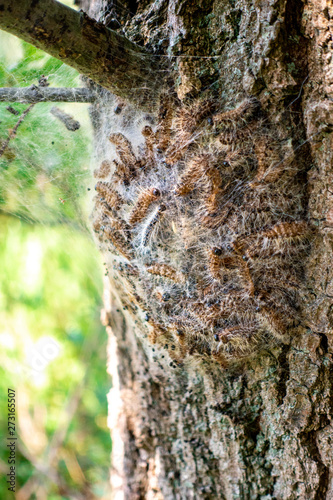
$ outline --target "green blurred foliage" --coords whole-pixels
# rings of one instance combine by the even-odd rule
[[[76,118],[81,124],[80,129],[73,133],[69,132],[62,122],[49,113],[54,103],[39,103],[33,107],[18,129],[16,137],[11,140],[4,154],[0,159],[1,176],[0,195],[0,209],[39,223],[59,223],[80,224],[87,218],[79,212],[83,210],[81,199],[89,177],[90,147],[87,105],[69,104],[58,104],[62,109]],[[0,85],[4,87],[13,86],[17,87],[38,84],[38,80],[42,74],[47,75],[50,85],[67,87],[80,86],[80,80],[76,71],[28,44],[2,32],[0,38],[0,44],[3,54],[0,64]],[[7,111],[8,104],[0,103],[0,142],[4,142],[17,122],[19,117]],[[21,114],[29,105],[16,103],[10,106]]]
[[[25,488],[25,498],[47,499],[84,498],[109,498],[108,482],[111,446],[110,433],[106,425],[107,411],[106,395],[111,384],[106,372],[106,333],[99,320],[99,312],[102,305],[102,265],[88,228],[89,202],[87,194],[91,187],[91,133],[87,105],[63,104],[58,105],[81,123],[79,131],[71,132],[49,112],[54,103],[41,103],[34,106],[24,119],[0,160],[0,388],[2,436],[7,437],[7,388],[16,389],[16,434],[18,438],[16,463],[17,483],[16,491]],[[12,36],[0,32],[0,87],[37,85],[41,74],[46,75],[51,86],[73,87],[81,85],[77,72],[53,58]],[[0,147],[19,118],[6,109],[9,103],[0,103]],[[8,472],[8,449],[3,445],[0,449],[0,468],[3,479]],[[0,484],[0,498],[13,498],[4,479]],[[21,114],[28,104],[11,104]]]

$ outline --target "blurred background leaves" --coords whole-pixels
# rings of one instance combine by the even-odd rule
[[[87,104],[58,104],[60,108],[80,122],[80,128],[72,133],[49,112],[55,103],[39,103],[30,110],[0,159],[0,355],[1,429],[3,438],[7,438],[7,387],[16,390],[16,429],[18,440],[16,463],[17,482],[15,498],[21,499],[109,499],[110,434],[107,425],[107,408],[106,395],[112,383],[106,373],[106,333],[100,322],[99,316],[102,305],[102,264],[88,228],[90,207],[89,192],[94,190],[91,175],[91,153],[92,137]],[[44,53],[8,34],[0,32],[0,87],[37,85],[42,74],[47,75],[50,86],[61,87],[83,86],[77,72]],[[0,103],[0,149],[28,104],[10,104],[18,114],[8,111],[8,103]],[[8,451],[4,443],[0,450],[0,468],[3,480],[0,485],[0,498],[12,498],[4,476],[9,472]]]

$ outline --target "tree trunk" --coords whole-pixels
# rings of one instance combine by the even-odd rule
[[[156,329],[156,318],[149,323],[144,316],[145,305],[153,308],[153,290],[150,304],[140,300],[135,272],[127,263],[126,250],[109,233],[115,247],[110,253],[110,239],[99,236],[109,276],[105,294],[105,320],[110,337],[110,371],[113,376],[113,388],[110,394],[109,411],[113,440],[112,482],[116,498],[137,499],[333,499],[332,416],[333,284],[331,263],[333,242],[332,143],[333,134],[332,6],[315,0],[271,2],[214,0],[195,2],[175,1],[105,2],[81,2],[89,14],[105,21],[163,61],[168,55],[169,67],[164,78],[166,88],[173,87],[176,97],[165,105],[165,112],[177,102],[192,109],[204,98],[219,104],[206,123],[207,128],[221,110],[234,108],[249,95],[260,101],[262,117],[250,127],[258,147],[262,144],[258,124],[264,129],[264,147],[268,156],[276,154],[274,143],[291,147],[298,167],[298,174],[289,178],[285,193],[299,197],[301,220],[307,220],[315,234],[311,247],[305,245],[299,255],[303,277],[298,293],[297,321],[287,325],[290,342],[284,337],[252,349],[249,356],[212,360],[210,347],[204,347],[202,357],[197,346],[183,358],[175,336],[164,331],[163,320],[152,335],[151,326]],[[92,112],[96,131],[97,161],[119,159],[121,144],[114,139],[115,151],[107,137],[118,132],[131,139],[136,155],[144,142],[142,127],[157,120],[155,116],[146,116],[110,95],[102,110],[95,107]],[[95,212],[95,231],[100,233],[100,206],[97,201]],[[182,259],[180,247],[172,258],[176,263]],[[235,126],[245,118],[238,109]],[[103,169],[97,169],[96,176],[103,180]],[[132,189],[144,189],[139,181]],[[272,276],[284,272],[278,267],[274,271]],[[199,235],[195,245],[206,240]],[[151,179],[160,174],[150,170]]]

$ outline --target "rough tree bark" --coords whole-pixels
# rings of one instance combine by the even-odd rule
[[[221,101],[236,102],[240,94],[256,95],[274,123],[292,138],[296,138],[307,168],[308,219],[319,229],[306,263],[305,291],[302,297],[303,323],[293,330],[291,344],[274,348],[255,356],[241,368],[225,370],[213,368],[201,371],[199,365],[179,371],[169,367],[169,357],[143,341],[138,329],[113,295],[114,283],[106,293],[106,320],[110,337],[110,368],[115,384],[110,396],[110,422],[113,428],[113,482],[116,498],[140,499],[318,499],[333,499],[332,418],[332,310],[332,265],[333,198],[330,186],[332,177],[333,74],[332,69],[332,5],[312,0],[305,2],[290,0],[279,2],[204,0],[199,3],[169,0],[159,2],[89,3],[89,14],[99,16],[106,12],[110,23],[124,32],[126,36],[156,54],[170,56],[170,72],[179,98],[200,95],[201,91],[218,86]],[[196,58],[203,55],[220,57]],[[104,120],[99,115],[99,128]]]
[[[283,135],[292,139],[305,167],[307,192],[307,218],[317,230],[315,239],[307,256],[302,297],[302,322],[291,330],[291,345],[279,345],[262,352],[239,365],[225,369],[213,363],[203,366],[200,362],[178,369],[163,349],[151,346],[140,332],[146,330],[142,319],[133,320],[128,311],[131,307],[112,274],[112,262],[105,256],[110,276],[106,283],[104,319],[110,336],[110,370],[113,376],[109,413],[113,436],[113,464],[112,481],[116,498],[139,499],[315,499],[333,499],[332,417],[333,285],[331,260],[333,238],[332,147],[333,113],[332,28],[333,9],[329,3],[312,0],[305,2],[290,0],[268,2],[237,0],[203,0],[199,3],[182,0],[106,2],[82,0],[81,5],[90,15],[103,20],[134,42],[150,51],[158,61],[168,60],[169,65],[164,77],[165,85],[173,86],[180,100],[211,94],[223,103],[237,103],[244,94],[257,96],[270,120]],[[102,107],[92,108],[97,140],[97,157],[101,160],[110,158],[109,134],[130,126],[135,128],[145,117],[140,111],[130,107],[118,118],[118,111],[124,104],[110,94]]]

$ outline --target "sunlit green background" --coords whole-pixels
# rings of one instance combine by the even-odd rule
[[[87,104],[56,104],[81,123],[79,131],[71,132],[49,112],[55,103],[43,103],[35,105],[26,117],[0,160],[0,362],[1,426],[0,468],[1,472],[0,499],[15,498],[7,490],[6,475],[9,471],[7,441],[7,388],[15,389],[17,426],[16,499],[100,499],[109,498],[110,433],[107,427],[107,410],[106,395],[112,383],[106,373],[106,332],[99,319],[102,302],[102,265],[88,228],[90,205],[88,194],[94,183],[91,178],[91,157],[92,137]],[[51,86],[67,87],[82,86],[77,72],[42,52],[10,35],[0,32],[0,87],[37,85],[41,74],[46,75]],[[6,109],[9,103],[0,103],[0,148],[19,118]],[[21,114],[28,104],[11,104]]]

